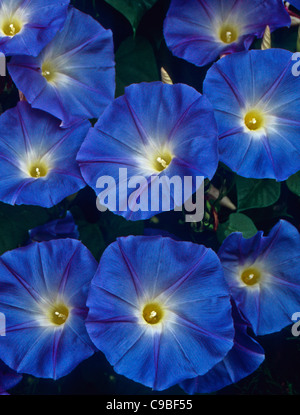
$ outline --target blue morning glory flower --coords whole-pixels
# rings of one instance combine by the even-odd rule
[[[102,202],[110,210],[132,220],[146,219],[162,211],[172,210],[177,206],[181,206],[198,188],[204,177],[212,178],[218,166],[217,130],[212,108],[208,100],[193,88],[183,84],[168,85],[161,82],[133,84],[126,88],[123,96],[119,97],[106,109],[93,128],[91,128],[80,150],[77,158],[84,178],[88,185],[94,189],[100,199],[100,188],[104,187],[104,178],[110,178],[106,189],[107,201],[104,196]],[[161,194],[153,197],[154,191],[161,185]],[[184,177],[191,178],[190,185],[184,186]],[[177,178],[178,186],[169,184],[172,178]]]
[[[114,51],[112,32],[103,28],[95,19],[70,6],[64,29],[42,50],[38,57],[14,56],[8,65],[9,72],[18,89],[22,92],[32,107],[44,110],[62,120],[63,126],[67,126],[81,119],[87,119],[98,118],[106,106],[113,100],[115,91],[115,74]]]
[[[97,272],[92,280],[87,302],[89,312],[86,321],[87,330],[92,341],[104,354],[116,372],[156,390],[163,390],[187,378],[191,378],[205,373],[223,358],[233,345],[234,332],[228,288],[225,283],[221,265],[217,256],[212,250],[191,242],[175,241],[166,237],[129,236],[118,239],[103,252]]]
[[[224,274],[234,300],[239,309],[252,328],[255,334],[262,335],[276,332],[292,323],[292,315],[300,309],[300,278],[299,274],[300,264],[300,236],[298,230],[287,221],[280,220],[265,237],[261,231],[251,238],[245,240],[240,232],[234,232],[225,239],[218,253],[224,269]]]
[[[26,55],[37,56],[41,51],[54,37],[58,31],[62,29],[66,19],[69,0],[0,0],[0,51],[6,55]]]
[[[0,336],[0,358],[11,368],[19,373],[30,374],[37,377],[57,379],[71,372],[79,363],[93,354],[95,349],[89,339],[84,322],[87,314],[86,299],[91,280],[97,268],[97,263],[86,247],[80,241],[69,239],[51,241],[36,243],[4,253],[0,258],[0,310],[6,317],[6,325],[5,336]]]
[[[74,221],[73,217],[70,211],[67,211],[66,216],[63,218],[56,219],[45,224],[29,230],[29,236],[31,242],[37,242],[48,241],[54,239],[70,238],[75,239],[79,239],[79,234],[77,226]]]
[[[202,393],[209,393],[217,391],[231,384],[235,383],[253,373],[261,365],[265,358],[264,350],[257,341],[250,336],[247,331],[247,324],[242,317],[233,301],[232,300],[234,326],[235,330],[234,345],[233,347],[224,358],[224,359],[204,375],[193,379],[187,379],[179,385],[189,394]]]
[[[249,49],[255,37],[262,37],[267,24],[272,31],[283,26],[290,26],[291,20],[281,0],[188,0],[172,0],[164,24],[164,35],[167,45],[174,55],[184,59],[199,66],[203,66],[214,61],[222,55]]]
[[[219,140],[220,160],[235,172],[244,177],[251,178],[286,180],[290,176],[300,170],[300,143],[299,139],[300,113],[300,77],[294,76],[292,51],[278,49],[253,50],[227,56],[223,58],[209,69],[204,83],[204,90],[214,107],[219,131]]]
[[[29,204],[50,207],[58,203],[66,197],[78,191],[86,185],[80,173],[80,169],[76,162],[76,155],[90,126],[89,121],[82,121],[66,129],[59,128],[60,121],[46,113],[39,110],[32,109],[27,102],[22,101],[14,108],[8,110],[0,116],[0,173],[1,177],[0,196],[1,201],[12,205]]]
[[[17,373],[11,369],[5,364],[0,360],[0,395],[8,395],[7,391],[17,385],[22,379],[22,375]]]

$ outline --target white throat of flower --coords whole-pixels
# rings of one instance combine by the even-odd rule
[[[36,152],[32,151],[27,153],[25,157],[21,160],[19,167],[24,177],[25,178],[42,179],[47,177],[53,167],[53,163],[50,156],[46,154],[42,155]]]
[[[24,27],[29,21],[29,14],[27,10],[20,8],[15,8],[13,4],[15,2],[10,2],[10,5],[6,3],[2,4],[0,10],[0,36],[7,36],[11,38],[20,33],[21,33]]]
[[[173,150],[169,144],[159,145],[151,144],[143,149],[143,153],[138,158],[139,164],[141,168],[145,174],[158,174],[162,172],[168,168],[172,161],[174,157]]]
[[[225,46],[237,42],[243,34],[243,24],[241,20],[240,16],[235,16],[234,14],[230,14],[229,16],[223,19],[217,18],[216,19],[212,26],[213,34],[215,40]]]
[[[270,267],[264,259],[259,257],[254,263],[246,263],[237,267],[237,270],[235,274],[235,283],[238,287],[246,289],[250,292],[260,290],[267,285],[272,281],[272,276],[270,271]]]
[[[259,105],[250,105],[246,108],[242,110],[240,115],[241,117],[241,125],[243,128],[244,132],[249,133],[254,138],[259,138],[266,135],[269,128],[273,128],[276,122],[276,117],[272,116],[266,107],[267,106]]]
[[[50,86],[61,88],[67,88],[73,85],[74,79],[78,79],[77,78],[78,69],[80,69],[78,62],[76,60],[76,53],[68,51],[65,51],[63,46],[58,42],[54,39],[54,40],[47,45],[44,49],[39,56],[40,73],[45,79]]]
[[[35,312],[35,317],[41,326],[46,327],[50,327],[59,329],[63,329],[66,324],[70,318],[72,308],[65,299],[52,297],[54,298],[42,298],[38,305],[38,309]]]
[[[145,299],[140,302],[138,310],[136,314],[137,319],[139,324],[145,327],[148,332],[153,334],[156,333],[161,333],[164,327],[167,322],[170,313],[164,302],[161,298],[156,298],[154,299]]]

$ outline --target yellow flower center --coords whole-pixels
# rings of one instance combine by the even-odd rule
[[[244,270],[241,275],[241,279],[246,285],[250,285],[251,286],[258,283],[261,279],[261,273],[257,268],[251,267]]]
[[[219,33],[219,36],[222,42],[228,44],[235,42],[238,38],[239,34],[238,33],[238,29],[234,25],[228,24],[226,24],[222,26]]]
[[[61,303],[59,304],[55,304],[50,308],[49,313],[49,319],[52,324],[59,326],[65,323],[68,318],[69,314],[69,310],[67,306]]]
[[[32,163],[28,171],[29,171],[29,175],[34,178],[39,178],[44,177],[46,176],[48,172],[48,168],[45,163],[41,162],[43,161],[37,161],[39,162]]]
[[[49,82],[54,82],[56,78],[57,72],[54,67],[50,62],[47,61],[42,64],[41,72],[45,79]]]
[[[5,19],[5,20],[2,25],[2,32],[3,32],[5,36],[9,36],[12,37],[14,36],[21,31],[23,25],[19,19],[12,17],[14,18]]]
[[[154,303],[149,303],[144,307],[143,312],[143,317],[144,319],[147,323],[152,325],[157,324],[163,319],[164,313],[163,309],[159,303],[153,302]]]
[[[264,117],[261,111],[257,110],[254,109],[247,112],[244,118],[244,122],[246,126],[249,130],[254,131],[264,127],[265,121]]]
[[[164,170],[168,167],[171,162],[173,157],[169,151],[164,151],[160,153],[162,154],[156,154],[155,156],[152,164],[155,171],[160,172]]]

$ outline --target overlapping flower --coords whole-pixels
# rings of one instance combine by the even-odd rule
[[[64,25],[67,15],[67,11],[69,4],[69,0],[30,0],[26,1],[18,0],[0,0],[0,51],[6,55],[26,55],[37,56],[46,45],[53,39],[56,34]]]
[[[197,176],[212,178],[218,165],[217,131],[212,107],[208,100],[193,88],[183,84],[167,85],[160,82],[134,84],[126,88],[124,95],[116,99],[106,110],[95,125],[89,132],[77,156],[83,177],[89,186],[93,188],[98,196],[102,185],[97,180],[106,177],[111,178],[106,191],[108,200],[100,199],[110,210],[131,220],[146,219],[164,210],[172,210],[176,206],[181,206],[197,189]],[[186,176],[193,178],[192,186],[182,186],[178,189],[170,185],[169,178],[178,177],[183,181]],[[162,187],[160,196],[152,197],[151,189],[160,183]],[[166,197],[168,203],[163,204]]]
[[[32,109],[27,102],[19,102],[15,108],[6,111],[0,118],[0,168],[1,176],[0,201],[14,205],[18,204],[37,205],[45,207],[50,207],[56,204],[66,197],[76,192],[86,185],[81,176],[80,170],[75,159],[78,151],[90,126],[89,121],[81,121],[71,127],[64,129],[60,128],[60,122],[52,116],[39,110]]]
[[[15,84],[24,95],[33,108],[37,108],[45,111],[62,120],[63,126],[67,126],[79,120],[86,119],[98,118],[108,104],[113,100],[115,91],[115,71],[113,38],[111,30],[106,30],[93,18],[72,7],[68,11],[67,19],[62,31],[57,33],[55,37],[41,52],[37,57],[27,56],[21,56],[13,57],[8,65],[9,72]]]
[[[230,289],[231,294],[237,306],[252,328],[255,334],[263,335],[279,331],[290,324],[292,315],[300,306],[300,279],[299,275],[300,263],[300,235],[297,229],[287,221],[280,220],[265,237],[261,231],[251,238],[245,240],[240,232],[234,232],[225,239],[218,253],[224,269],[225,277]]]
[[[248,324],[244,320],[233,302],[232,301],[233,311],[233,316],[235,332],[234,343],[233,347],[224,358],[224,359],[204,375],[193,379],[184,380],[180,385],[188,394],[202,393],[209,393],[217,391],[244,378],[252,373],[261,365],[265,358],[264,350],[257,341],[250,336],[247,331]]]
[[[234,331],[229,296],[218,257],[213,251],[202,246],[188,242],[180,242],[164,237],[130,236],[126,238],[120,238],[106,249],[102,257],[97,271],[92,281],[87,302],[89,312],[86,323],[88,332],[95,345],[104,353],[116,372],[156,390],[163,390],[185,379],[204,374],[222,359],[233,346]]]
[[[58,379],[72,371],[80,362],[93,354],[95,349],[87,334],[84,321],[87,314],[86,299],[90,283],[97,267],[97,263],[85,246],[81,242],[71,239],[64,239],[45,242],[34,243],[16,250],[7,252],[0,257],[0,279],[1,283],[0,300],[0,310],[6,317],[5,333],[0,332],[0,357],[9,367],[18,372],[31,374],[37,377]]]
[[[292,52],[280,49],[271,49],[267,50],[253,50],[227,56],[216,63],[208,70],[204,83],[204,92],[214,106],[219,134],[219,142],[220,160],[238,174],[248,178],[267,178],[282,181],[300,170],[300,143],[299,139],[300,117],[300,77],[294,76],[292,67],[295,63],[292,56]]]
[[[79,239],[79,235],[78,228],[74,221],[73,217],[70,211],[67,211],[66,216],[63,218],[56,219],[49,222],[45,224],[29,230],[29,237],[31,242],[39,242],[51,240],[56,239],[68,238],[75,239]]]
[[[7,391],[15,386],[21,381],[23,376],[22,375],[17,373],[11,369],[5,364],[0,360],[0,395],[7,395],[8,393]]]
[[[167,45],[175,56],[182,58],[199,66],[205,65],[214,61],[222,55],[249,49],[255,37],[262,37],[267,24],[272,31],[280,27],[289,26],[291,22],[290,18],[284,7],[282,0],[191,0],[172,0],[164,24],[164,34]]]

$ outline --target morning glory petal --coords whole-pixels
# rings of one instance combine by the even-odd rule
[[[115,85],[115,71],[113,39],[111,30],[106,30],[95,20],[90,16],[70,6],[64,27],[37,57],[14,57],[8,65],[9,72],[18,89],[22,91],[27,100],[33,107],[46,111],[60,119],[65,127],[84,119],[98,118],[105,108],[114,99]]]
[[[233,347],[224,358],[224,359],[203,376],[199,376],[196,378],[186,380],[179,385],[189,394],[200,393],[210,393],[215,392],[231,384],[235,383],[251,374],[261,365],[265,358],[264,350],[257,341],[248,334],[247,329],[247,323],[244,321],[234,303],[232,301],[233,309],[233,315],[235,331],[234,345]]]
[[[164,35],[167,45],[173,54],[198,66],[204,66],[216,60],[220,56],[249,49],[255,37],[262,37],[267,24],[272,31],[280,27],[290,26],[291,20],[281,0],[269,0],[265,1],[255,0],[216,0],[212,1],[200,0],[190,0],[187,4],[186,0],[172,0],[164,22]]]
[[[22,376],[11,369],[5,364],[1,361],[0,362],[0,395],[8,395],[7,391],[15,386],[22,380]]]
[[[206,373],[232,349],[234,333],[229,293],[218,258],[212,250],[190,242],[176,241],[166,237],[129,236],[118,239],[108,247],[102,255],[98,269],[92,281],[87,302],[89,312],[86,322],[88,332],[96,347],[104,353],[116,372],[156,390],[163,390],[187,378]]]
[[[69,0],[31,0],[27,1],[19,0],[0,0],[0,51],[8,56],[15,55],[24,55],[37,56],[41,51],[54,37],[63,27],[67,17],[67,12],[69,4]]]
[[[84,321],[87,314],[86,299],[90,281],[94,274],[97,264],[90,252],[79,241],[68,239],[36,243],[4,253],[0,259],[0,279],[2,289],[0,295],[0,310],[6,317],[5,336],[0,337],[0,350],[1,360],[18,373],[26,373],[38,377],[57,379],[71,372],[80,362],[93,354],[95,349],[90,341],[85,328]]]
[[[77,225],[75,223],[71,212],[67,210],[66,216],[62,218],[56,219],[45,224],[29,230],[29,236],[31,242],[40,242],[55,239],[69,238],[74,239],[79,239],[79,234]]]
[[[299,83],[300,78],[293,75],[293,65],[292,52],[279,49],[253,50],[232,55],[226,56],[209,69],[204,82],[204,92],[213,104],[219,131],[219,142],[220,160],[238,174],[244,177],[261,179],[266,178],[283,181],[293,174],[300,170],[300,146],[298,138],[300,107]]]
[[[133,84],[126,88],[123,96],[119,97],[106,109],[93,128],[91,128],[77,156],[83,177],[89,186],[99,195],[98,179],[110,176],[114,182],[108,190],[110,194],[116,194],[116,204],[113,199],[107,205],[110,210],[131,220],[146,219],[162,211],[172,210],[176,205],[180,207],[197,190],[196,179],[205,177],[212,178],[217,168],[218,162],[217,133],[213,112],[209,101],[192,87],[183,84],[167,85],[160,82]],[[146,195],[145,201],[141,196],[141,207],[136,208],[129,203],[130,198],[137,190],[134,185],[129,186],[130,180],[136,176],[142,177],[145,183],[139,192]],[[174,177],[179,177],[180,189],[170,189],[170,185],[163,188],[161,197],[151,198],[151,188],[162,179],[166,182]],[[190,177],[193,182],[191,187],[183,190],[184,177]],[[169,203],[165,209],[161,202],[168,197]],[[159,201],[155,209],[152,205],[152,201]],[[126,175],[121,173],[121,169],[126,169]],[[116,192],[113,185],[117,185]]]
[[[264,236],[262,232],[258,232],[254,237],[245,240],[240,232],[234,232],[225,239],[218,253],[223,266],[226,280],[230,288],[231,294],[239,309],[252,328],[255,334],[262,335],[279,331],[291,323],[292,315],[300,308],[300,282],[299,275],[300,255],[300,236],[298,230],[287,221],[280,220],[272,229],[268,235]]]
[[[58,203],[66,197],[75,193],[86,186],[75,159],[78,151],[90,126],[89,121],[81,121],[71,127],[64,129],[60,128],[60,121],[46,113],[39,110],[32,109],[27,102],[22,101],[18,103],[16,107],[8,110],[0,116],[0,168],[2,179],[0,193],[0,200],[11,205],[20,204],[38,205],[45,207],[50,207]]]

